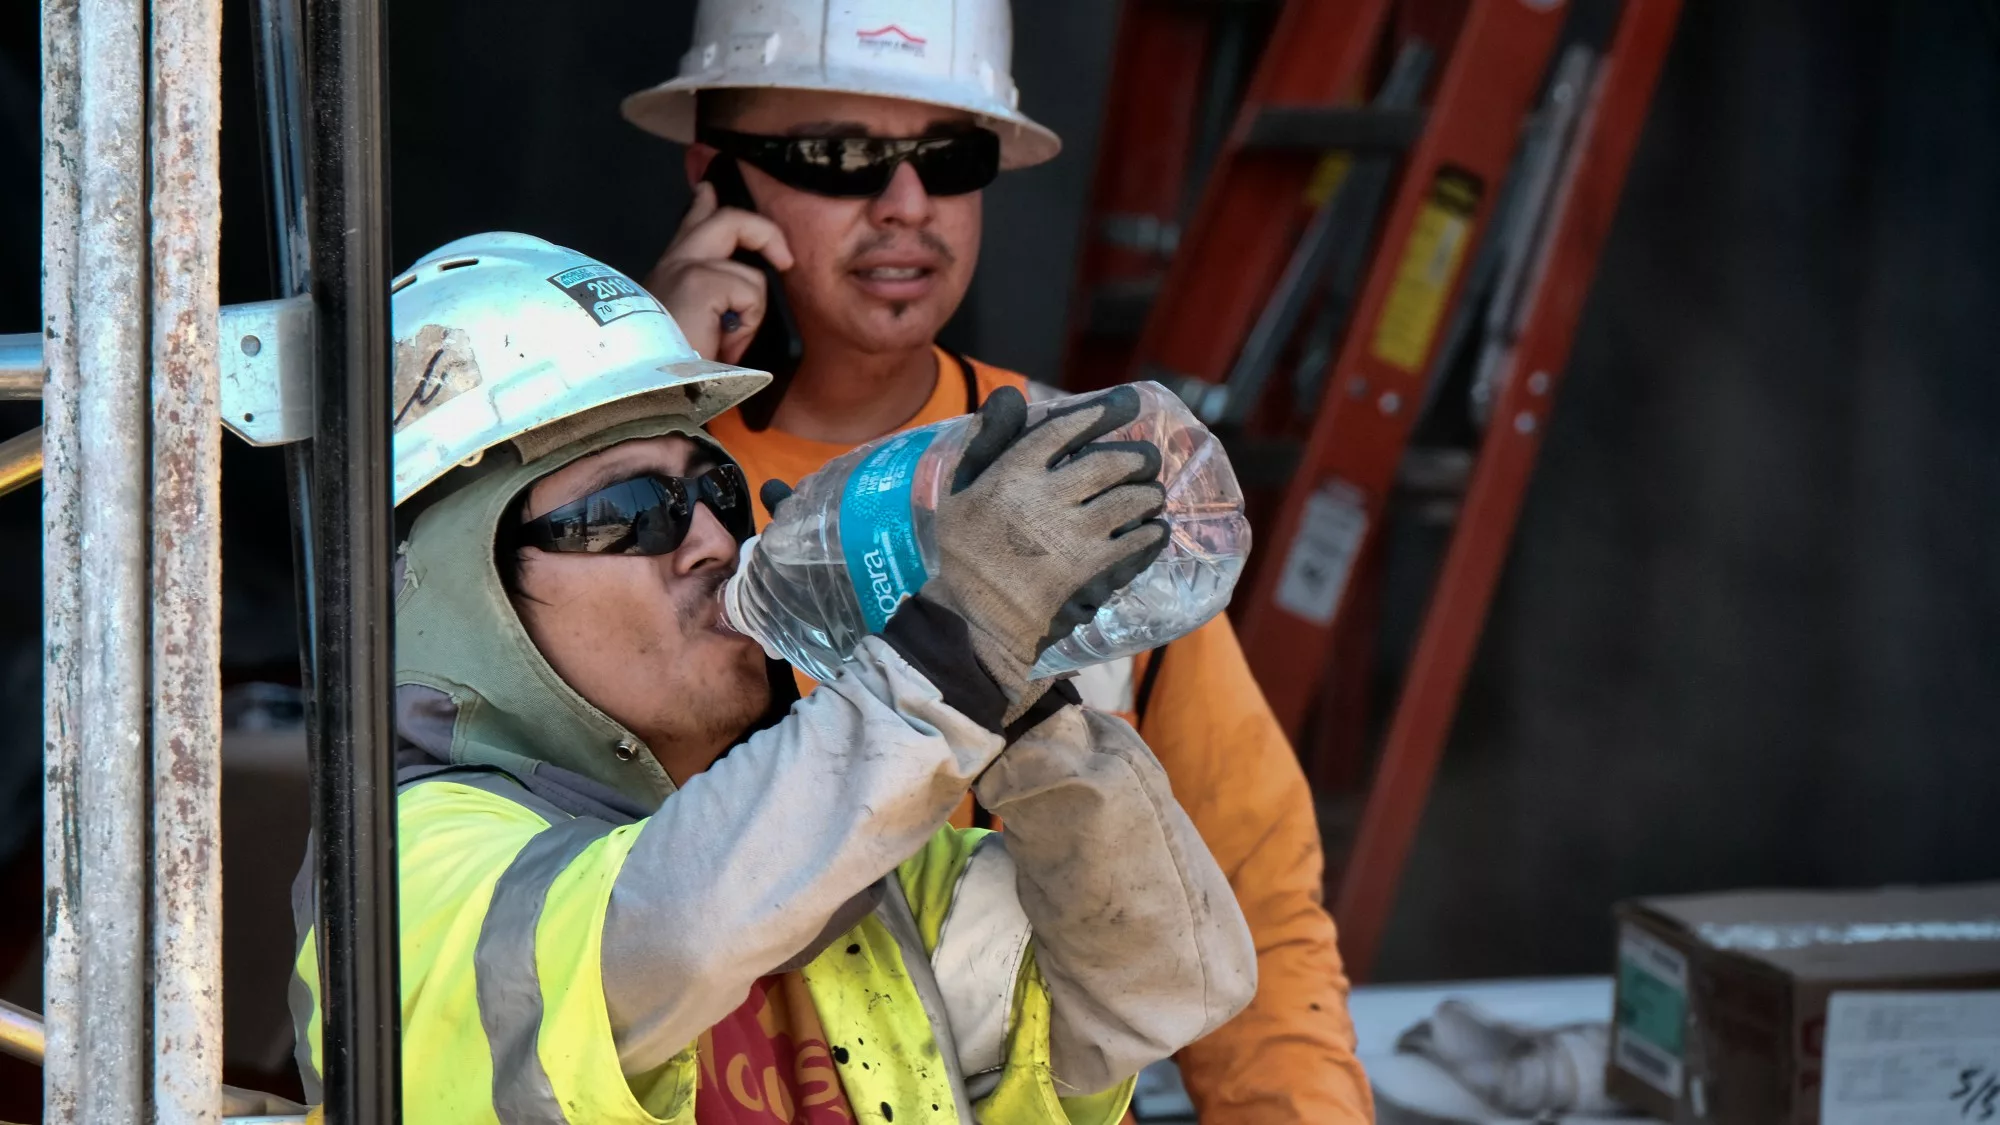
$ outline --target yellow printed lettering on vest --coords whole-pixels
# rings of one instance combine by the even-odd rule
[[[764,1090],[772,1113],[781,1120],[789,1121],[793,1118],[794,1109],[777,1069],[773,1067],[766,1067],[763,1074]]]
[[[727,1088],[740,1104],[754,1111],[762,1111],[765,1107],[765,1103],[757,1091],[750,1090],[744,1082],[745,1073],[749,1070],[750,1062],[747,1055],[739,1053],[732,1058],[726,1067],[726,1076]]]
[[[829,1051],[818,1044],[808,1044],[798,1055],[797,1061],[801,1077],[801,1101],[803,1106],[810,1107],[837,1101],[839,1096],[836,1074]]]

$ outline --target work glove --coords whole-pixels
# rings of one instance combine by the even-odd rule
[[[773,478],[766,480],[759,490],[759,499],[768,514],[775,519],[778,507],[793,495],[794,489],[787,483],[779,479]]]
[[[995,391],[976,414],[973,433],[935,512],[936,539],[942,565],[920,595],[957,614],[968,624],[975,656],[1008,699],[1007,723],[1021,716],[1041,697],[1047,683],[1030,684],[1030,670],[1043,651],[1092,617],[1106,600],[1153,562],[1167,542],[1159,449],[1150,442],[1097,440],[1138,418],[1140,398],[1134,389],[1123,386],[1053,412],[1032,427],[1026,426],[1026,399],[1012,387]]]

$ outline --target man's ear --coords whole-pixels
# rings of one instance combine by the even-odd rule
[[[717,149],[704,143],[697,142],[689,145],[684,152],[684,163],[690,188],[701,181],[713,159],[719,154]]]

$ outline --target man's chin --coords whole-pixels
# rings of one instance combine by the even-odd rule
[[[717,705],[727,711],[740,727],[747,728],[761,717],[770,705],[771,687],[767,673],[767,663],[762,649],[754,642],[733,633],[724,640],[724,649],[717,654],[720,674],[716,678]]]
[[[928,346],[951,317],[957,302],[944,302],[934,298],[920,302],[860,301],[844,320],[851,345],[865,353],[889,353]]]
[[[727,756],[730,748],[743,743],[774,720],[771,714],[772,693],[760,658],[753,675],[743,677],[727,689],[727,703],[720,707],[717,716],[724,747],[717,760]]]
[[[769,723],[772,694],[761,651],[753,643],[747,656],[732,645],[729,650],[703,652],[707,672],[692,685],[692,694],[700,700],[683,711],[682,722],[690,746],[708,746],[689,774],[703,772]]]

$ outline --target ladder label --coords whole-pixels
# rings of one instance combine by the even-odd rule
[[[1308,498],[1298,529],[1285,560],[1275,597],[1276,605],[1292,614],[1321,627],[1331,624],[1369,523],[1364,493],[1347,482],[1336,479],[1329,481]]]
[[[1412,374],[1421,373],[1442,321],[1450,291],[1468,251],[1481,190],[1478,181],[1460,171],[1441,170],[1416,219],[1390,291],[1376,325],[1371,350],[1376,358]]]

